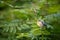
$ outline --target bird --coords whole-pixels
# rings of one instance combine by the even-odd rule
[[[53,29],[53,27],[45,22],[44,20],[39,20],[38,19],[37,24],[42,30],[44,28],[49,29]]]

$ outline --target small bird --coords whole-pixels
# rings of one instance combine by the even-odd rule
[[[45,24],[46,25],[43,20],[39,20],[38,19],[37,24],[40,28],[44,28]]]
[[[42,20],[38,20],[37,23],[37,24],[42,30],[44,28],[49,29],[49,28],[53,29],[53,27]]]
[[[43,26],[43,22],[39,20],[37,21],[37,25],[42,27]]]

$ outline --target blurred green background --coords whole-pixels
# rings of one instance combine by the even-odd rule
[[[0,0],[0,40],[60,40],[60,0]],[[40,29],[40,28],[37,24],[37,20],[41,20],[39,19],[46,21],[44,22],[49,23],[46,25],[51,26],[54,28],[52,29],[42,29],[44,30]]]

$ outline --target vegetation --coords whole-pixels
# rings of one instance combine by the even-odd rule
[[[0,40],[60,40],[60,0],[0,0]],[[37,20],[43,20],[46,24],[47,22],[47,27],[53,27],[53,29],[48,28],[46,29],[47,28],[41,29],[40,28],[37,24]]]

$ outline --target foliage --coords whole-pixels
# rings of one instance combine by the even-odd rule
[[[58,0],[0,0],[0,39],[3,40],[45,40],[43,39],[48,40],[59,40],[60,38],[59,39],[60,35],[60,11],[59,13],[60,9],[60,2],[59,4],[60,1]],[[40,19],[43,20],[47,23],[48,27],[51,26],[54,28],[52,29],[40,29],[40,28],[36,23],[38,22],[36,21]]]

